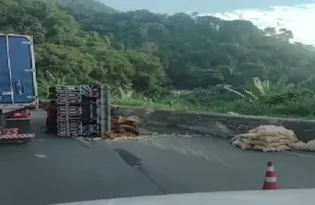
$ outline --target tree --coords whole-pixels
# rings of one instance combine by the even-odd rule
[[[282,75],[286,75],[289,83],[301,84],[306,87],[312,85],[315,78],[309,75],[314,72],[315,56],[315,50],[313,46],[290,42],[293,37],[292,32],[286,29],[267,28],[263,30],[258,29],[252,22],[240,20],[227,21],[211,16],[203,16],[196,14],[190,15],[183,13],[177,13],[173,15],[156,14],[145,10],[119,12],[96,1],[74,0],[2,0],[0,4],[0,28],[3,32],[18,33],[27,33],[35,36],[36,60],[39,78],[47,70],[55,75],[70,75],[73,83],[97,82],[110,84],[114,87],[121,87],[132,88],[138,92],[145,93],[153,93],[151,89],[167,88],[171,86],[181,89],[207,88],[223,84],[229,84],[239,88],[243,87],[245,82],[255,77],[275,83]]]

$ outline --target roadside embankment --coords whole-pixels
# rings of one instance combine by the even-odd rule
[[[187,133],[195,133],[226,138],[229,139],[240,133],[245,133],[249,130],[261,125],[271,125],[284,126],[285,128],[293,130],[297,136],[301,141],[307,141],[315,139],[315,120],[294,119],[258,116],[248,116],[232,114],[226,114],[195,112],[179,112],[175,111],[159,110],[147,108],[123,107],[117,107],[114,113],[124,116],[136,115],[142,119],[144,128],[148,129],[155,132],[164,133],[172,133],[176,132]]]

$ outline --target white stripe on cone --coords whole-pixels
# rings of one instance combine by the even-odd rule
[[[265,182],[269,183],[273,183],[278,181],[277,180],[276,177],[265,177]]]

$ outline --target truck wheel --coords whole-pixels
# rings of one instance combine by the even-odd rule
[[[5,128],[6,126],[6,122],[5,115],[1,109],[0,110],[0,128]]]

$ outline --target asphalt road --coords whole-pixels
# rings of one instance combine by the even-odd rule
[[[148,195],[197,192],[242,190],[253,190],[261,189],[264,177],[267,161],[272,160],[275,166],[280,188],[315,188],[315,181],[314,177],[315,169],[315,155],[308,153],[295,153],[291,152],[279,153],[265,153],[244,151],[234,148],[226,141],[214,138],[178,136],[155,136],[143,139],[113,142],[99,141],[80,141],[72,139],[63,139],[50,136],[44,134],[45,113],[37,112],[33,114],[33,128],[38,137],[31,143],[26,145],[1,145],[0,150],[0,204],[17,205],[37,205],[100,199]]]

